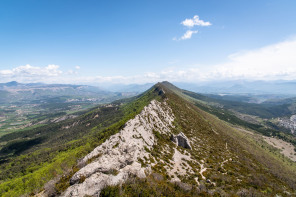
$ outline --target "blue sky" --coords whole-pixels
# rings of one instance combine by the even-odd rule
[[[73,83],[91,84],[106,83],[141,83],[161,81],[165,80],[194,82],[214,80],[251,79],[257,80],[292,79],[296,77],[296,27],[296,1],[292,0],[249,0],[171,1],[132,1],[56,0],[2,0],[0,4],[0,82],[15,80],[22,82]]]

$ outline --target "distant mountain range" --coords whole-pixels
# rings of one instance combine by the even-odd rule
[[[34,83],[19,83],[15,81],[10,81],[12,82],[4,83],[0,83],[0,90],[4,90],[10,92],[32,91],[39,90],[44,89],[42,90],[65,89],[70,88],[74,90],[83,90],[96,93],[108,92],[98,87],[85,85],[81,85],[61,84],[54,84]]]
[[[135,95],[134,93],[125,93],[124,91],[118,92],[112,92],[98,87],[86,85],[57,84],[32,83],[19,83],[15,81],[12,81],[7,83],[0,83],[0,103],[22,102],[54,98],[72,99],[93,99],[106,102],[112,100]]]
[[[237,80],[233,81],[216,81],[203,83],[199,84],[187,83],[173,83],[181,88],[196,92],[203,93],[212,93],[217,94],[221,93],[230,94],[277,94],[292,95],[296,95],[296,81],[252,81]]]
[[[254,81],[236,80],[231,81],[215,81],[195,83],[174,82],[173,84],[181,88],[196,92],[210,94],[271,94],[292,95],[296,95],[296,81],[284,81],[280,80],[274,81]],[[19,83],[15,81],[13,81],[6,83],[0,83],[0,90],[6,90],[13,89],[18,91],[22,89],[25,90],[31,88],[38,89],[42,88],[46,88],[50,89],[57,88],[63,89],[68,88],[72,88],[72,90],[78,90],[83,91],[89,93],[95,93],[120,92],[139,93],[143,92],[153,86],[153,83],[137,84],[107,84],[85,85],[56,84],[32,83]]]
[[[210,94],[267,94],[296,95],[296,81],[284,81],[280,80],[274,81],[257,81],[235,80],[230,81],[214,81],[195,83],[173,82],[173,84],[181,88],[196,92]],[[115,92],[136,92],[138,93],[143,92],[147,89],[153,86],[153,83],[147,83],[143,84],[130,84],[126,85],[122,84],[99,84],[98,86],[104,89]]]

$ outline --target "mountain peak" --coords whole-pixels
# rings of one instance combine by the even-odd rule
[[[156,83],[154,87],[162,89],[164,92],[168,91],[172,92],[181,91],[181,89],[180,89],[171,83],[167,81],[162,81],[164,82],[158,82],[157,85]]]
[[[20,85],[21,84],[16,81],[10,81],[12,82],[8,82],[4,84],[9,87],[16,86]]]

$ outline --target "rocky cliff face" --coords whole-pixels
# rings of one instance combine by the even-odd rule
[[[106,186],[111,185],[116,185],[124,182],[131,176],[136,176],[140,178],[143,178],[151,172],[151,164],[144,167],[140,163],[147,158],[151,157],[149,151],[156,142],[154,132],[165,133],[170,134],[173,127],[174,116],[171,110],[165,102],[161,103],[155,100],[153,100],[149,105],[144,108],[142,112],[133,119],[128,121],[123,129],[101,145],[96,148],[82,159],[79,163],[80,166],[84,166],[78,172],[74,174],[70,181],[71,185],[64,193],[62,196],[72,196],[99,195],[100,191]]]

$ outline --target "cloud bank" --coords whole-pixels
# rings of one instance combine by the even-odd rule
[[[9,70],[0,70],[0,75],[1,81],[16,80],[24,82],[41,81],[46,81],[51,78],[56,78],[62,75],[63,72],[60,70],[58,65],[49,65],[45,67],[35,67],[28,64],[24,66],[20,66]]]
[[[5,82],[14,80],[27,83],[32,82],[59,83],[79,83],[83,84],[100,83],[141,83],[156,82],[166,80],[174,82],[194,82],[220,80],[234,80],[238,79],[255,80],[296,80],[296,39],[293,39],[248,51],[235,53],[228,56],[228,61],[223,63],[209,66],[197,66],[186,69],[165,69],[159,72],[150,72],[132,76],[102,76],[98,75],[88,76],[81,76],[78,71],[81,70],[76,67],[76,72],[63,72],[58,65],[50,65],[42,67],[28,65],[22,66],[7,70],[0,70],[0,82]]]
[[[289,80],[296,79],[296,39],[293,39],[264,47],[257,49],[249,51],[237,53],[233,54],[228,57],[229,61],[225,63],[214,66],[212,73],[212,77],[231,78],[244,78],[269,80],[276,79],[284,79]]]

